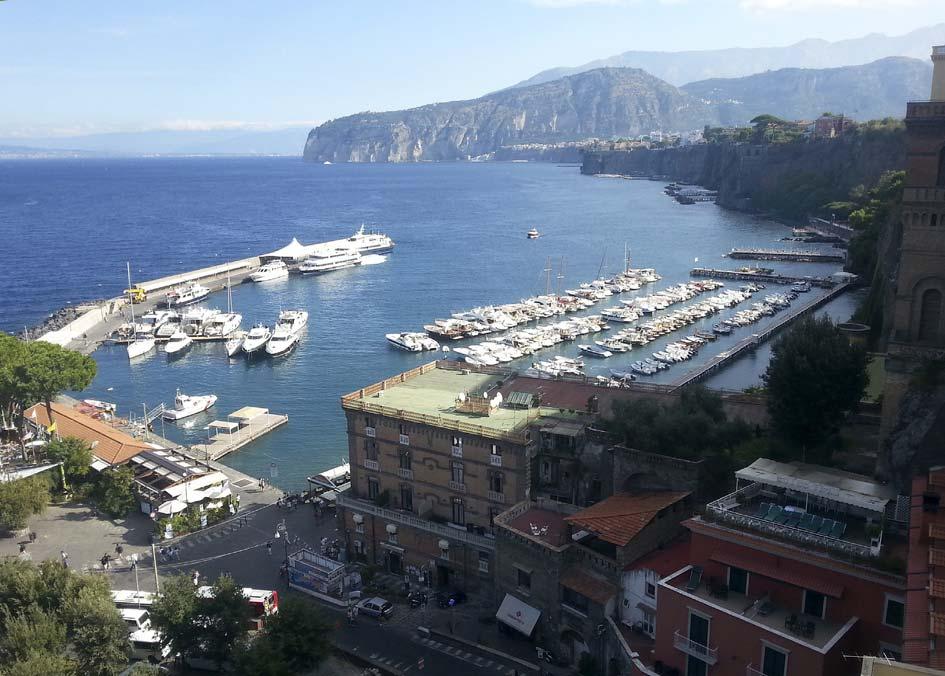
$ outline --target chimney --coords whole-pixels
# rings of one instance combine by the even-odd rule
[[[933,63],[933,74],[930,100],[935,101],[945,101],[945,44],[938,46],[933,46],[931,58]]]

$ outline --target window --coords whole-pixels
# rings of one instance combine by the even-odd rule
[[[748,589],[748,578],[749,574],[746,570],[734,567],[729,567],[729,575],[728,584],[729,590],[740,594],[747,595]]]
[[[392,544],[398,544],[398,535],[396,531],[392,531],[394,532],[388,532],[388,542]]]
[[[399,424],[399,434],[402,435],[407,435],[408,433],[408,427],[404,424]]]
[[[494,473],[490,475],[489,486],[490,486],[489,490],[495,493],[503,493],[503,475],[500,473]]]
[[[462,499],[454,498],[452,501],[452,522],[459,525],[465,525],[465,507]]]
[[[772,646],[768,645],[764,645],[763,649],[762,666],[762,673],[766,676],[785,676],[787,663],[787,653]]]
[[[376,500],[379,495],[379,483],[377,479],[373,478],[368,478],[368,498],[372,500]]]
[[[401,449],[399,456],[399,465],[401,469],[407,470],[411,469],[411,453],[409,449]]]
[[[804,600],[802,612],[805,614],[824,619],[825,613],[826,600],[823,594],[805,589],[804,596]]]
[[[708,665],[697,657],[690,655],[687,657],[686,676],[707,676],[708,670]]]
[[[642,628],[645,633],[651,636],[655,633],[655,616],[651,613],[644,610],[642,618]]]
[[[478,555],[478,568],[479,572],[485,573],[489,573],[489,553],[480,551]]]
[[[904,623],[904,604],[902,598],[886,595],[883,619],[883,623],[889,626],[901,629]]]
[[[585,596],[566,587],[562,587],[562,601],[572,608],[586,615],[588,611],[588,600]]]
[[[457,436],[453,435],[455,436],[452,436],[452,446],[459,447],[463,446],[463,441],[461,437]]]
[[[451,465],[451,480],[458,484],[464,484],[464,468],[463,463],[459,462],[453,462]]]
[[[376,461],[378,458],[378,450],[376,440],[368,438],[364,440],[364,447],[365,455],[368,460],[372,460]]]
[[[647,581],[645,584],[645,595],[651,598],[655,598],[656,594],[656,585],[652,582]]]
[[[934,340],[938,337],[941,314],[942,298],[942,293],[937,289],[927,289],[921,295],[918,331],[918,340]]]
[[[517,567],[517,587],[524,589],[531,589],[531,575],[530,571],[527,571]]]
[[[494,444],[491,444],[490,454],[493,456],[501,456],[502,454],[501,448],[496,444],[492,443]]]
[[[408,511],[412,511],[413,507],[412,502],[412,492],[411,487],[406,485],[402,485],[400,490],[401,504],[401,508]]]

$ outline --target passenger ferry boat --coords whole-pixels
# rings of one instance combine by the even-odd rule
[[[395,244],[391,238],[383,233],[373,232],[365,233],[365,226],[362,224],[358,231],[347,240],[349,248],[353,249],[360,254],[377,254],[389,252],[393,250]]]
[[[361,264],[361,254],[356,250],[339,248],[328,251],[319,251],[303,261],[298,270],[303,274],[318,274],[341,269],[357,266]]]

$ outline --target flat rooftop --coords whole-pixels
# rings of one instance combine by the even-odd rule
[[[554,547],[560,547],[570,542],[568,525],[565,520],[566,514],[536,507],[531,508],[507,522],[506,526],[536,538]]]
[[[463,411],[461,398],[481,397],[485,394],[491,400],[499,394],[502,386],[518,379],[509,372],[497,369],[483,370],[440,362],[426,365],[342,397],[342,406],[347,409],[361,410],[417,422],[490,435],[523,435],[526,428],[537,419],[545,416],[559,418],[578,417],[577,413],[562,413],[558,408],[513,408],[502,405],[490,409],[487,415]]]

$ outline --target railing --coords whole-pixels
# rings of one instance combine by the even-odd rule
[[[359,499],[347,496],[347,491],[338,494],[337,505],[361,513],[371,514],[385,520],[425,531],[446,539],[466,543],[485,550],[494,551],[495,544],[493,539],[463,530],[419,518],[410,514],[387,509]]]
[[[379,462],[376,460],[365,459],[363,462],[363,465],[366,469],[374,471],[379,471]]]
[[[456,445],[451,446],[451,451],[452,457],[461,458],[463,457],[463,448],[460,444],[459,446]]]
[[[502,467],[502,456],[494,454],[490,456],[490,465],[497,467]]]
[[[504,504],[505,500],[505,497],[503,493],[491,491],[488,491],[488,499],[491,501]]]
[[[376,430],[374,427],[370,426],[366,426],[365,429],[365,434],[367,437],[374,438],[376,437]]]
[[[767,676],[764,672],[756,668],[750,663],[746,668],[746,676]]]
[[[718,659],[718,652],[716,648],[711,648],[703,644],[696,642],[681,634],[677,630],[674,634],[674,647],[689,655],[693,656],[711,665],[717,664]]]
[[[758,483],[753,483],[739,489],[736,491],[707,504],[707,508],[728,510],[755,496],[761,492],[762,485]]]
[[[399,442],[401,445],[408,446],[410,445],[410,440],[409,435],[404,434],[400,434],[399,437]]]
[[[449,489],[457,492],[466,493],[466,484],[454,481],[449,481],[448,485]]]
[[[404,479],[411,480],[413,479],[413,471],[410,469],[402,468],[398,468],[397,473],[399,477]]]

